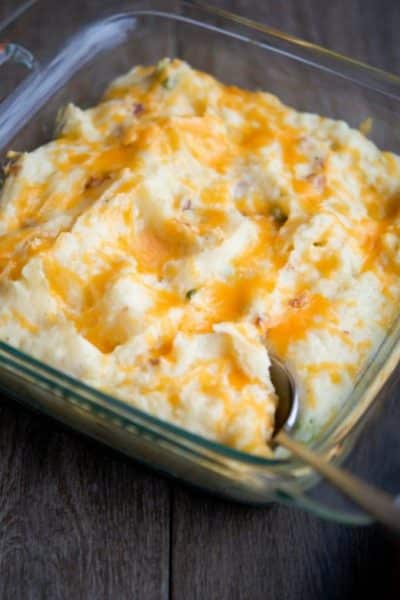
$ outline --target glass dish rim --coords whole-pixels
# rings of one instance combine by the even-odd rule
[[[65,400],[73,400],[84,407],[88,404],[93,411],[110,412],[114,409],[118,410],[117,416],[131,422],[132,426],[147,430],[151,433],[160,436],[159,430],[187,442],[194,444],[200,450],[215,453],[222,457],[255,467],[293,467],[298,461],[292,458],[269,458],[244,452],[219,443],[158,418],[137,408],[123,400],[105,393],[63,372],[0,340],[0,365],[19,374],[21,370],[33,378],[37,383],[55,388],[65,394]],[[328,444],[338,443],[346,437],[368,409],[400,360],[400,315],[375,353],[369,360],[349,395],[332,420],[324,426],[316,439],[309,442],[309,447],[322,452]],[[306,60],[300,55],[286,52],[277,47],[269,47],[272,51],[287,54],[292,58],[320,69],[332,71],[334,75],[344,77],[359,85],[396,99],[400,102],[400,77],[341,54],[270,27],[247,18],[197,0],[182,0],[182,6],[225,19],[233,25],[241,25],[251,30],[266,34],[274,40],[283,40],[296,49],[310,50],[322,57],[332,58],[337,65],[346,64],[378,77],[383,82],[398,87],[398,95],[376,88],[349,75],[328,67],[321,62]],[[32,76],[44,75],[45,68],[52,64],[72,40],[78,37],[86,30],[105,21],[142,15],[156,16],[182,22],[250,42],[259,42],[218,25],[195,19],[176,12],[163,11],[158,9],[133,7],[131,11],[117,11],[91,19],[82,27],[68,37],[52,56],[33,71]],[[390,347],[381,368],[376,368],[369,389],[359,392],[359,402],[364,396],[364,408],[358,418],[353,418],[353,423],[344,428],[338,422],[340,414],[347,420],[352,412],[349,402],[360,383],[364,380],[370,366],[388,343]],[[9,99],[18,98],[18,92],[32,78],[28,77],[0,106],[1,112],[4,106],[6,113]],[[29,370],[33,368],[42,371],[45,375]],[[135,422],[135,418],[146,424]],[[0,33],[3,28],[0,24]]]
[[[400,87],[400,76],[360,60],[339,52],[278,29],[236,13],[230,11],[210,4],[201,0],[181,0],[182,4],[189,7],[193,7],[215,16],[219,16],[239,25],[267,34],[271,37],[285,41],[301,48],[315,51],[318,55],[331,58],[336,62],[341,62],[344,64],[351,65],[362,71],[366,71],[377,76],[387,83],[393,83]],[[327,68],[319,62],[315,66],[322,68]],[[350,77],[355,83],[362,84],[362,82]],[[400,89],[398,89],[399,95],[394,97],[400,100]],[[378,89],[378,91],[387,95],[386,91]],[[342,76],[344,75],[335,71],[335,74]],[[307,62],[302,59],[302,62]]]

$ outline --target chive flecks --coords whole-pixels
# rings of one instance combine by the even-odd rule
[[[287,221],[288,217],[279,207],[273,207],[271,211],[271,215],[273,219],[278,226],[281,226]]]
[[[168,90],[172,90],[175,87],[176,81],[173,77],[169,76],[171,77],[166,77],[161,83],[164,88]]]
[[[191,289],[187,291],[185,296],[187,300],[189,300],[196,294],[197,290],[198,289]]]
[[[157,63],[156,68],[155,70],[157,74],[161,73],[169,64],[171,62],[169,58],[163,58]]]
[[[167,90],[171,90],[175,87],[176,83],[176,79],[175,75],[168,75],[168,67],[171,63],[171,59],[167,58],[163,58],[165,59],[160,60],[157,65],[155,71],[155,75],[158,79],[161,85]]]

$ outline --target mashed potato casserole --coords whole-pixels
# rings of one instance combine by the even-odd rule
[[[343,404],[357,376],[384,337],[398,309],[400,298],[399,207],[400,191],[400,158],[377,149],[366,137],[343,122],[298,112],[282,104],[274,95],[227,86],[177,60],[163,60],[155,67],[138,67],[113,82],[99,105],[86,111],[70,104],[60,117],[58,138],[28,154],[11,154],[0,205],[0,338],[48,363],[151,414],[238,449],[263,455],[269,453],[267,442],[273,428],[276,399],[268,370],[270,352],[280,357],[292,368],[301,388],[302,406],[299,435],[309,440]]]

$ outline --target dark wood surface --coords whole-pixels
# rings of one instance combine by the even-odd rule
[[[374,598],[387,599],[400,598],[400,563],[398,547],[377,527],[358,529],[327,523],[299,511],[277,506],[266,509],[247,508],[212,498],[165,479],[108,449],[64,429],[50,420],[30,413],[3,399],[0,409],[0,599],[114,599],[236,600],[302,600]],[[316,0],[252,0],[213,0],[216,4],[394,72],[400,73],[400,4],[398,0],[338,0],[331,2]],[[0,20],[10,18],[25,1],[0,0]],[[82,8],[92,0],[82,0]]]

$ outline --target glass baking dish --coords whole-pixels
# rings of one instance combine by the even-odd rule
[[[2,75],[0,93],[0,154],[3,158],[8,149],[29,150],[51,139],[57,110],[71,100],[83,107],[96,103],[108,82],[136,64],[156,62],[164,56],[177,56],[229,83],[270,91],[298,109],[343,119],[356,127],[366,118],[373,118],[372,138],[380,147],[400,153],[400,129],[397,124],[400,102],[400,79],[391,75],[237,16],[194,2],[114,0],[109,2],[80,4],[78,0],[57,4],[57,28],[47,27],[45,21],[47,0],[43,0],[27,9],[19,18],[0,30],[0,70]],[[224,447],[159,420],[117,399],[104,394],[26,355],[4,343],[0,343],[0,386],[5,393],[147,464],[201,488],[225,497],[247,503],[264,504],[277,501],[305,508],[325,517],[353,524],[369,523],[369,518],[319,479],[312,470],[293,459],[264,459]],[[391,414],[389,421],[372,419],[372,409],[383,406],[388,394],[387,380],[395,381],[395,372],[400,356],[400,321],[396,321],[372,360],[364,369],[340,412],[312,442],[313,448],[333,461],[344,461],[350,467],[394,494],[400,487],[400,442]]]

